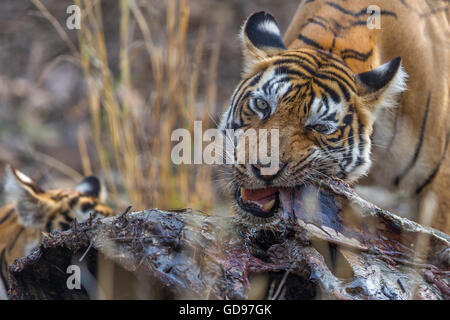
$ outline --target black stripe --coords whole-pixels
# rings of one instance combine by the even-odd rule
[[[73,221],[74,219],[74,218],[70,216],[70,211],[66,210],[68,211],[65,211],[61,212],[61,214],[68,223],[69,221],[69,223]]]
[[[354,134],[353,136],[354,130],[352,125],[348,127],[350,128],[349,130],[347,139],[346,143],[348,144],[348,151],[344,153],[345,157],[345,159],[342,164],[345,168],[345,172],[350,172],[352,168],[348,168],[353,160],[353,154],[354,138]]]
[[[310,18],[309,17],[308,22],[321,26],[323,29],[327,30],[327,26],[321,22],[316,20],[314,19],[316,18]]]
[[[311,160],[308,160],[309,158],[313,153],[314,152],[310,152],[309,154],[300,161],[299,160],[298,165],[290,169],[296,171],[293,171],[292,175],[295,176],[300,172],[304,170],[311,162]]]
[[[305,91],[305,98],[304,96],[305,103],[303,103],[303,114],[309,114],[313,103],[313,98],[315,97],[315,93],[313,91],[310,87],[310,84],[308,84],[308,92],[309,90],[308,95]]]
[[[337,112],[332,112],[334,113],[329,114],[324,120],[328,122],[334,122],[332,123],[337,124],[336,113]]]
[[[344,8],[337,4],[330,2],[326,2],[326,6],[327,5],[336,9],[342,13],[348,15],[350,15],[354,17],[359,15],[362,12],[356,13],[351,11]]]
[[[337,83],[345,97],[346,101],[350,100],[350,95],[348,89],[344,86],[337,80],[340,80],[346,84],[351,87],[351,85],[343,78],[339,75],[329,71],[325,71],[322,73],[316,74],[314,70],[304,66],[302,66],[306,71],[310,73],[312,77],[316,77],[318,79],[333,81],[337,82]],[[323,88],[326,92],[330,94],[335,102],[340,102],[340,97],[336,93],[336,92],[329,87],[322,83],[315,80],[314,82]],[[306,77],[298,72],[293,70],[288,69],[284,71],[287,74],[301,75],[302,79]],[[333,76],[338,79],[336,79],[327,75]]]
[[[334,48],[335,48],[337,36],[335,34],[333,37],[331,48],[328,50],[331,52],[333,52]]]
[[[289,103],[293,103],[297,98],[300,94],[301,86],[299,85],[295,85],[297,86],[292,87],[286,95],[287,96],[283,97],[281,101],[284,101]]]
[[[317,68],[317,66],[307,59],[302,57],[297,57],[297,59],[284,59],[276,61],[273,65],[279,65],[292,63],[293,64],[302,66],[304,65],[300,62],[306,62],[312,68]]]
[[[322,63],[320,61],[317,56],[316,57],[313,53],[309,52],[302,52],[302,55],[305,55],[309,57],[314,60],[314,61],[319,69],[319,67],[320,67]]]
[[[51,227],[52,227],[52,224],[56,217],[54,214],[47,222],[46,227],[47,228],[45,228],[48,233],[49,231],[49,233],[53,231]]]
[[[248,117],[252,116],[253,115],[249,113],[249,111],[248,113],[246,109],[245,111],[244,109],[243,114]]]
[[[273,78],[268,81],[266,81],[261,88],[262,91],[267,95],[269,94],[267,90],[271,82],[275,80],[275,77]]]
[[[0,225],[7,221],[11,216],[14,213],[15,209],[13,208],[11,208],[2,218],[0,221]]]
[[[0,255],[0,278],[4,285],[7,290],[9,289],[9,287],[6,276],[5,277],[4,271],[7,271],[7,265],[5,257],[5,250],[3,250]]]
[[[373,49],[370,49],[368,52],[364,53],[357,51],[353,49],[345,49],[340,52],[341,57],[345,60],[346,59],[351,59],[349,58],[356,59],[362,61],[366,61],[371,57],[373,53]]]
[[[430,184],[437,174],[446,156],[447,151],[449,143],[450,137],[450,133],[449,133],[446,138],[446,140],[444,150],[442,155],[436,167],[435,168],[427,178],[420,186],[416,188],[416,194],[418,194],[429,184]]]
[[[12,249],[13,250],[16,243],[21,234],[25,231],[25,229],[23,226],[19,232],[18,232],[13,241],[8,244],[8,251],[10,254]]]
[[[358,158],[357,158],[353,168],[351,169],[353,170],[363,164],[366,161],[363,161],[363,148],[364,144],[362,128],[363,128],[361,121],[362,120],[358,117],[357,119],[358,123],[358,136],[359,140],[358,145],[359,154]]]
[[[321,16],[318,15],[313,17],[316,19],[317,19],[321,20],[326,23],[328,23],[328,20],[325,18]]]
[[[318,49],[325,50],[322,46],[313,40],[300,34],[298,37],[298,39],[302,41],[308,45],[312,46]]]
[[[423,117],[419,137],[418,143],[417,143],[413,157],[406,168],[395,178],[394,183],[394,184],[398,186],[400,182],[411,169],[415,164],[418,158],[421,149],[423,144],[424,136],[429,110],[431,98],[431,92],[428,94],[426,106]]]
[[[285,83],[283,84],[289,83],[290,79],[289,77],[284,77],[280,79],[279,79],[271,84],[270,88],[269,90],[271,94],[273,94],[272,89],[273,91],[274,86],[279,84],[281,83]],[[282,86],[278,86],[275,91],[274,94],[278,95],[279,91],[280,90]]]
[[[326,2],[326,6],[327,5],[334,8],[342,13],[346,15],[349,15],[354,17],[358,17],[367,15],[371,15],[367,12],[367,8],[363,9],[358,12],[351,11],[344,8],[337,4],[330,2]],[[390,11],[382,10],[380,11],[380,15],[388,15],[397,18],[397,17],[396,13]]]
[[[321,98],[322,98],[322,100],[323,104],[321,105],[325,105],[326,108],[324,112],[322,113],[327,114],[328,114],[329,110],[329,103],[328,98],[327,96],[323,94]]]
[[[338,21],[332,18],[331,17],[331,21],[332,21],[334,26],[337,30],[339,32],[335,33],[333,32],[334,36],[335,35],[341,34],[340,33],[341,30],[345,30],[350,29],[350,27],[341,25]]]
[[[66,223],[62,222],[59,222],[60,230],[65,231],[66,231],[70,229],[70,225]]]
[[[331,96],[331,97],[335,103],[339,103],[340,101],[341,100],[339,95],[331,88],[325,84],[321,82],[316,79],[313,79],[314,83],[323,89],[327,94]]]
[[[246,78],[248,79],[243,80],[239,85],[237,89],[236,89],[234,94],[231,100],[231,105],[232,107],[235,103],[235,99],[241,94],[242,94],[241,90],[245,84],[250,81],[251,78]]]
[[[396,112],[394,122],[394,129],[393,134],[388,147],[387,149],[390,150],[394,143],[398,130],[398,123],[400,116],[400,110],[401,106],[400,105],[396,108]],[[374,135],[375,131],[373,131],[371,137],[370,136],[371,140],[373,135]]]
[[[75,197],[69,201],[69,207],[72,208],[77,204],[79,199],[78,197]]]
[[[349,92],[345,86],[341,84],[343,83],[340,83],[342,82],[336,81],[341,90],[344,95],[345,100],[348,101],[350,100],[350,96]]]
[[[281,74],[289,75],[293,75],[303,79],[310,79],[310,77],[296,70],[295,70],[285,67],[282,66],[275,69],[275,72]],[[298,66],[306,70],[306,72],[311,73],[311,76],[315,76],[315,71],[305,66]]]
[[[235,100],[235,102],[232,102],[232,106],[234,107],[238,105],[242,99],[242,97],[245,93],[246,94],[247,87],[251,87],[255,85],[261,78],[265,70],[264,71],[258,74],[251,78],[249,79],[253,79],[248,83],[248,86],[242,89],[241,93],[239,95]],[[248,95],[248,92],[247,93]]]
[[[322,50],[318,50],[318,52],[316,52],[322,56],[324,56],[328,59],[332,60],[337,63],[347,68],[349,67],[341,60],[340,60],[333,55],[330,51]]]
[[[326,70],[323,71],[323,72],[334,77],[335,79],[331,78],[331,79],[337,81],[335,82],[339,82],[336,80],[339,80],[343,82],[344,83],[354,91],[356,91],[356,88],[355,88],[353,83],[351,83],[346,79],[340,75],[334,72]]]
[[[245,100],[249,97],[250,97],[251,93],[250,91],[245,91],[244,89],[245,94],[242,96],[240,96],[233,108],[234,108],[232,118],[232,119],[235,123],[236,118],[235,120],[236,113],[240,112],[240,110],[238,110],[239,105],[240,107],[241,102]]]
[[[396,13],[391,11],[381,10],[380,13],[380,15],[385,15],[390,16],[396,19],[397,19],[397,15]]]
[[[349,70],[348,68],[344,69],[344,68],[335,64],[328,63],[321,66],[324,68],[324,69],[328,67],[336,69],[340,71],[347,77],[348,77],[352,82],[353,78],[351,74],[349,74]],[[349,87],[354,87],[354,85],[349,83],[348,80],[345,80]],[[330,72],[332,71],[328,71],[326,72]]]
[[[367,26],[367,20],[360,20],[352,22],[351,23],[350,25],[353,27],[358,26]]]

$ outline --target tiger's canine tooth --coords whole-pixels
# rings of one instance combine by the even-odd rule
[[[273,199],[267,202],[263,205],[263,210],[266,211],[270,211],[273,207],[275,204],[275,199]]]
[[[245,196],[245,188],[241,187],[240,190],[241,199],[244,201],[245,201],[247,200]]]

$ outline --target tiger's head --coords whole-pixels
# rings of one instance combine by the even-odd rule
[[[7,203],[14,204],[20,221],[23,225],[42,229],[47,232],[51,232],[55,230],[68,230],[72,221],[76,219],[79,223],[89,218],[91,214],[95,217],[98,216],[109,216],[114,214],[113,210],[101,202],[99,198],[101,187],[99,180],[94,176],[87,177],[73,190],[62,190],[58,189],[50,190],[44,190],[30,178],[26,175],[10,166],[6,168],[5,190]]]
[[[223,134],[229,129],[246,131],[252,129],[278,130],[278,146],[279,164],[276,169],[265,170],[261,163],[232,164],[231,169],[231,190],[235,198],[237,214],[249,221],[264,224],[275,220],[280,205],[279,192],[285,188],[296,188],[325,177],[336,177],[351,182],[367,174],[371,164],[371,136],[377,111],[394,105],[397,97],[405,88],[406,75],[401,66],[401,58],[396,58],[372,70],[356,75],[348,68],[340,57],[329,52],[315,49],[304,49],[288,50],[284,44],[276,20],[268,13],[260,12],[249,16],[242,29],[241,39],[244,61],[242,79],[233,93],[230,106],[222,117],[219,128]],[[248,159],[250,147],[244,150]],[[234,140],[235,149],[238,143]]]

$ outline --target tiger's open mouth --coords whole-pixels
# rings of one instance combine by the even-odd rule
[[[337,210],[334,204],[332,195],[323,190],[317,189],[317,186],[311,185],[302,185],[294,187],[271,187],[255,189],[247,189],[242,187],[237,190],[235,196],[237,204],[243,212],[255,217],[266,219],[268,223],[275,215],[284,220],[297,219],[297,218],[308,219],[308,212],[313,202],[317,205],[315,210],[321,211],[325,214],[334,214]]]
[[[262,218],[268,218],[273,217],[278,210],[280,206],[280,199],[279,194],[280,188],[272,187],[257,189],[252,190],[243,188],[237,189],[236,196],[236,200],[241,209],[252,214],[253,215]]]

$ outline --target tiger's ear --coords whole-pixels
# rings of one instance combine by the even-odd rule
[[[10,166],[7,166],[6,171],[6,177],[4,189],[6,194],[6,198],[8,202],[14,203],[22,224],[36,226],[43,224],[47,209],[46,205],[39,197],[39,195],[45,192],[42,188],[37,185],[33,180],[26,175]]]
[[[369,105],[373,106],[373,108],[380,108],[395,106],[398,97],[402,92],[406,90],[406,85],[407,75],[402,66],[400,57],[396,57],[390,61],[370,71],[356,75],[356,82],[359,95],[365,98]]]
[[[94,176],[90,176],[85,178],[77,185],[76,190],[85,194],[88,195],[98,198],[100,194],[101,189],[101,185],[99,179]]]
[[[247,19],[242,28],[240,36],[244,59],[244,72],[249,72],[254,66],[268,57],[277,54],[287,49],[283,42],[277,22],[273,16],[265,12],[258,12],[253,14]]]

